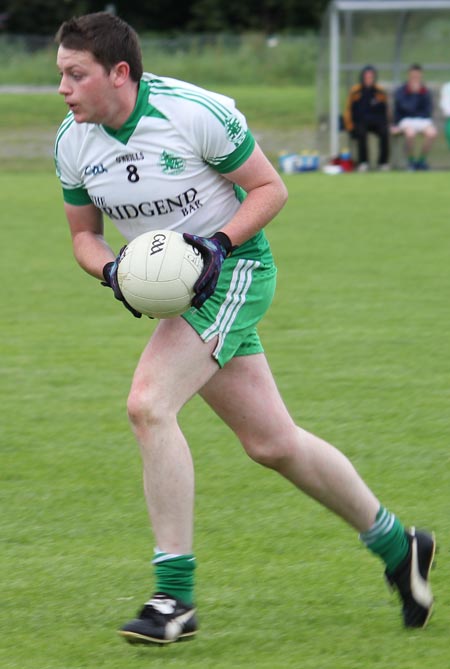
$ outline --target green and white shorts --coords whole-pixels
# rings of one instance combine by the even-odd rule
[[[224,261],[215,292],[199,310],[191,309],[182,316],[194,329],[205,343],[217,337],[218,339],[213,355],[221,368],[234,357],[248,355],[263,352],[263,348],[257,332],[257,325],[270,305],[275,291],[276,279],[276,269],[265,234],[261,232],[237,249]]]

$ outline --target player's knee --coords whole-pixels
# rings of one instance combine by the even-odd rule
[[[127,406],[128,416],[131,424],[135,430],[139,430],[139,428],[149,426],[162,424],[167,418],[170,409],[165,405],[161,397],[158,393],[153,391],[152,387],[144,386],[132,388],[128,397]]]
[[[240,439],[248,456],[257,463],[268,468],[279,470],[283,469],[284,464],[289,461],[292,455],[292,448],[289,440],[270,439],[267,435],[249,435]]]

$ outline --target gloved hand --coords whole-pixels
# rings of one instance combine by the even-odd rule
[[[213,293],[217,284],[222,265],[226,257],[232,250],[232,245],[230,240],[224,232],[219,232],[211,237],[206,238],[186,233],[183,234],[184,240],[199,251],[203,259],[204,264],[203,271],[194,286],[195,295],[192,301],[192,306],[199,309],[203,304]]]
[[[115,260],[116,261],[106,263],[103,270],[104,281],[100,283],[104,286],[112,288],[115,298],[123,303],[126,309],[127,309],[137,318],[141,318],[142,314],[129,305],[122,293],[119,286],[117,276],[117,272],[120,261],[122,259],[125,252],[126,246],[123,246]]]

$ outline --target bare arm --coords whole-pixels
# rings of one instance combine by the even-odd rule
[[[245,163],[238,169],[224,175],[227,179],[240,186],[247,192],[247,196],[235,215],[221,230],[228,235],[233,245],[240,245],[254,235],[275,217],[284,205],[287,199],[287,190],[281,178],[257,144],[254,151]]]
[[[115,255],[104,239],[103,234],[103,221],[101,212],[92,204],[81,206],[76,206],[65,203],[64,208],[71,232],[74,256],[79,264],[86,272],[99,279],[103,279],[102,269],[106,263],[115,260]]]

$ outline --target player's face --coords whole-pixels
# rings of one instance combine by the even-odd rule
[[[366,70],[363,75],[363,85],[366,87],[370,87],[374,85],[375,79],[375,75],[373,71],[374,70]]]
[[[60,46],[58,50],[57,65],[61,75],[61,80],[58,91],[63,96],[66,103],[74,115],[75,121],[79,123],[87,122],[113,125],[112,117],[116,107],[114,103],[115,93],[115,88],[113,84],[113,72],[108,73],[101,64],[97,62],[89,51],[81,51],[69,49]]]
[[[409,71],[408,76],[408,82],[409,86],[412,90],[417,91],[421,88],[422,84],[423,75],[421,70],[416,70],[414,69]]]

